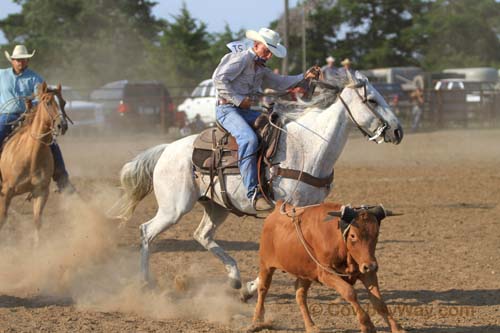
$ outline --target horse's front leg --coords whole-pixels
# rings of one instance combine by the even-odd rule
[[[8,188],[6,188],[5,182],[2,189],[0,193],[0,229],[2,228],[5,223],[7,219],[7,214],[10,203],[13,196],[12,191]]]
[[[222,224],[228,215],[228,211],[223,207],[213,202],[206,201],[201,202],[204,207],[204,215],[200,224],[194,234],[194,238],[205,248],[221,260],[228,274],[231,287],[235,289],[241,289],[241,281],[240,272],[237,266],[237,262],[229,255],[215,242],[213,238],[217,227]]]
[[[42,216],[43,210],[47,201],[49,194],[48,185],[45,190],[43,190],[38,193],[34,194],[33,201],[33,211],[35,228],[34,235],[34,247],[37,248],[39,244],[39,233],[41,228],[42,220]]]
[[[379,288],[378,280],[376,272],[369,272],[360,276],[360,279],[363,283],[366,288],[369,292],[369,297],[371,302],[375,309],[384,319],[390,328],[392,333],[403,333],[405,332],[401,327],[395,320],[389,311],[385,303],[382,298]]]

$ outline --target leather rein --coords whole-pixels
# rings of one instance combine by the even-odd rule
[[[348,88],[354,89],[357,95],[379,122],[379,125],[376,130],[372,132],[366,129],[357,122],[353,115],[351,110],[345,101],[340,94],[341,90],[340,88],[334,85],[328,83],[324,81],[315,81],[320,87],[328,89],[335,90],[338,92],[338,97],[342,103],[346,110],[352,122],[353,122],[363,135],[367,137],[369,141],[373,141],[377,143],[382,143],[384,140],[383,135],[385,131],[389,126],[387,122],[383,118],[377,110],[373,107],[368,99],[367,94],[367,87],[366,89],[367,82],[364,80]],[[360,94],[358,90],[359,88],[363,88],[363,95]]]

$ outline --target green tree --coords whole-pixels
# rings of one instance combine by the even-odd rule
[[[49,81],[81,86],[93,86],[112,80],[141,77],[143,74],[139,69],[144,67],[143,62],[148,57],[146,53],[162,26],[162,22],[155,19],[151,13],[154,2],[139,0],[106,0],[96,1],[74,0],[16,0],[15,2],[22,6],[22,13],[10,15],[0,22],[0,27],[11,45],[22,42],[37,50],[37,55],[34,59],[33,67]]]
[[[341,58],[348,57],[352,59],[362,68],[417,65],[418,61],[415,57],[415,46],[408,31],[412,29],[416,18],[426,11],[428,3],[420,0],[401,1],[389,0],[361,0],[357,1],[339,0],[331,10],[337,12],[336,17],[344,19],[337,23],[336,29],[339,34],[333,38],[337,53]]]
[[[162,76],[170,87],[174,88],[172,94],[177,95],[193,87],[202,79],[210,77],[214,68],[213,61],[210,52],[210,36],[206,29],[206,24],[192,17],[184,3],[181,9],[180,14],[173,16],[173,22],[165,22],[165,28],[163,29],[158,50],[155,55],[154,68],[159,69]]]
[[[433,70],[439,70],[448,67],[500,66],[500,3],[493,0],[459,0],[449,1],[439,0],[432,4],[428,15],[421,17],[418,23],[419,28],[414,33],[425,36],[425,41],[422,45],[422,65],[426,68]]]
[[[230,42],[238,40],[243,40],[245,37],[245,30],[241,30],[237,32],[232,32],[229,26],[226,24],[223,33],[214,33],[210,35],[210,54],[213,66],[213,69],[215,69],[222,57],[226,54],[230,52],[226,45]]]

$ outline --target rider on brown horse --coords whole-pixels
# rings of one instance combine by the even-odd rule
[[[2,145],[6,137],[12,132],[13,128],[12,124],[17,122],[22,115],[26,110],[25,102],[26,98],[36,94],[36,87],[43,82],[43,79],[36,73],[28,68],[29,59],[35,54],[34,50],[30,55],[24,45],[16,45],[11,55],[5,50],[5,54],[13,68],[0,69],[0,145]],[[68,173],[66,169],[61,150],[55,141],[50,146],[54,161],[55,169],[53,177],[60,192],[73,193],[75,190],[69,179]]]

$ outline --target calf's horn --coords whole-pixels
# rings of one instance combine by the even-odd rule
[[[383,220],[384,218],[388,216],[387,213],[387,212],[382,205],[378,205],[368,209],[367,211],[375,216],[379,222]]]
[[[389,216],[401,216],[405,214],[401,213],[396,213],[390,210],[385,210],[387,218]]]
[[[368,209],[369,212],[375,215],[378,220],[380,221],[384,219],[385,217],[394,216],[404,215],[400,213],[395,213],[390,210],[385,209],[383,206],[383,205],[380,204],[376,206]]]

